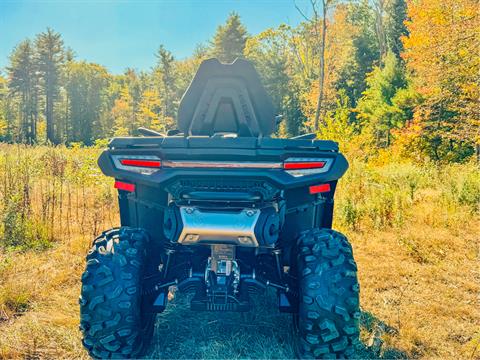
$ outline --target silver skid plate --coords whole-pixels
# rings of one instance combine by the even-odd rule
[[[194,207],[180,206],[180,214],[183,224],[183,228],[179,237],[178,242],[184,245],[188,245],[200,243],[207,244],[231,244],[241,246],[259,247],[259,243],[255,235],[255,226],[259,218],[261,210],[257,209],[244,209],[236,211],[220,212],[222,211],[207,211]]]

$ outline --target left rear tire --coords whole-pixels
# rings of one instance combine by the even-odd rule
[[[144,230],[122,227],[107,231],[97,238],[87,256],[87,265],[82,277],[82,286],[80,300],[80,325],[83,335],[83,344],[91,356],[95,358],[134,358],[141,354],[153,334],[154,320],[155,316],[150,313],[142,313],[142,282],[145,266],[146,248],[149,238]]]

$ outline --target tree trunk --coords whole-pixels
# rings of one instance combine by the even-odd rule
[[[377,0],[374,2],[376,13],[376,31],[379,44],[379,48],[380,64],[383,65],[383,60],[386,53],[386,39],[383,18],[386,4],[386,0]]]
[[[319,93],[318,97],[316,110],[315,115],[314,130],[318,132],[319,124],[320,112],[323,104],[324,90],[325,68],[325,46],[327,27],[326,19],[327,11],[327,0],[322,0],[323,9],[322,32],[321,36],[320,51],[320,57],[319,80]]]
[[[56,143],[55,138],[55,133],[53,119],[53,103],[51,95],[48,90],[47,92],[46,97],[46,112],[45,112],[47,127],[47,140],[54,144]]]

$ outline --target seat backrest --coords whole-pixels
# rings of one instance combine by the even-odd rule
[[[186,135],[205,135],[210,136],[221,132],[235,133],[239,136],[267,136],[275,132],[275,110],[270,98],[266,92],[254,67],[248,60],[237,59],[231,64],[222,64],[216,59],[209,59],[202,62],[196,74],[181,100],[178,112],[177,122],[179,130]]]

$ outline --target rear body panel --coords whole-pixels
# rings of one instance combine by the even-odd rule
[[[277,246],[290,246],[292,242],[301,231],[314,227],[331,227],[333,207],[333,198],[337,181],[347,170],[348,164],[344,156],[340,154],[336,143],[329,141],[263,138],[233,138],[194,136],[186,137],[174,136],[170,137],[116,138],[111,141],[109,149],[103,152],[99,160],[99,164],[104,174],[120,181],[135,184],[135,192],[119,190],[120,209],[122,226],[133,226],[147,229],[157,243],[162,244],[168,241],[164,235],[163,220],[170,203],[181,200],[182,204],[190,204],[192,199],[184,193],[192,194],[195,200],[204,200],[200,204],[220,204],[224,207],[265,207],[273,202],[278,212],[282,212],[283,217]],[[283,169],[282,163],[289,158],[304,159],[322,159],[328,163],[328,172],[301,176],[293,176]],[[158,159],[166,166],[156,170],[149,174],[141,174],[118,168],[113,159],[123,157]],[[310,194],[310,186],[315,186],[321,184],[328,184],[330,191],[317,194]]]

